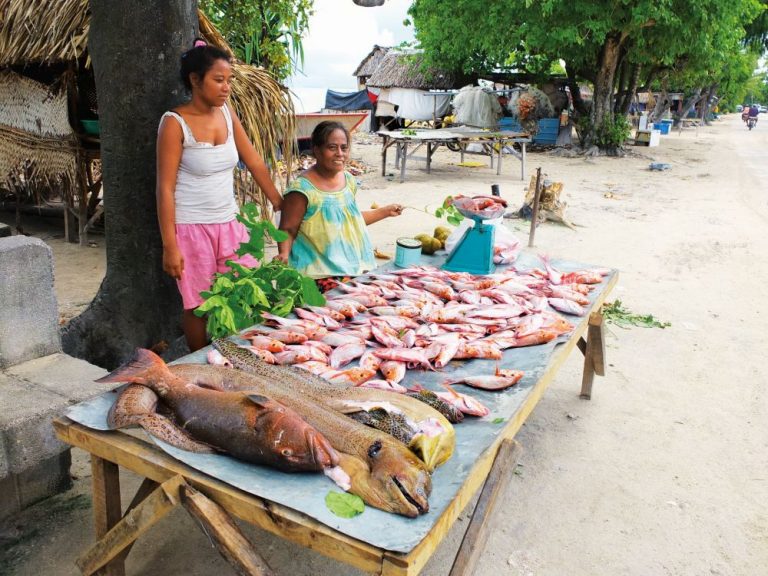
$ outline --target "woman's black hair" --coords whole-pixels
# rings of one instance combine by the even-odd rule
[[[337,121],[321,121],[315,128],[312,133],[311,140],[312,147],[322,147],[327,143],[331,133],[337,130],[342,130],[346,137],[348,145],[351,139],[350,133],[344,125]]]
[[[196,38],[193,43],[193,47],[182,54],[181,59],[180,75],[182,81],[188,90],[192,90],[190,75],[196,73],[201,80],[213,65],[215,61],[221,59],[231,63],[231,58],[229,54],[223,50],[217,47],[208,45],[200,38]]]

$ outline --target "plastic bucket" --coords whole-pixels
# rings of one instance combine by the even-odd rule
[[[402,237],[397,239],[396,244],[395,265],[401,268],[406,268],[418,264],[420,261],[422,244],[419,240],[407,237]]]

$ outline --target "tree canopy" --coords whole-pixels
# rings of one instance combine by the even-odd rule
[[[313,12],[313,0],[199,0],[199,6],[233,48],[237,57],[247,64],[262,66],[279,81],[283,81],[303,66],[304,56],[302,42],[302,37],[308,29],[309,18]]]
[[[689,86],[710,86],[719,82],[730,59],[741,50],[746,28],[765,8],[758,0],[587,0],[510,0],[489,2],[480,0],[414,0],[410,10],[418,41],[425,50],[429,64],[479,72],[507,69],[542,74],[557,60],[563,60],[572,85],[577,110],[590,118],[590,139],[593,143],[601,126],[615,122],[614,115],[628,99],[614,98],[635,89],[639,81],[674,73],[677,81]],[[595,86],[591,108],[580,107],[577,81],[589,80]]]

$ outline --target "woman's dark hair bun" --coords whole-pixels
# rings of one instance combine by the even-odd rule
[[[215,46],[207,44],[204,39],[197,37],[193,42],[193,47],[188,50],[181,55],[181,62],[180,73],[181,79],[187,89],[191,91],[192,85],[190,75],[194,73],[198,75],[199,78],[203,78],[215,61],[221,59],[231,63],[231,56],[225,51]]]

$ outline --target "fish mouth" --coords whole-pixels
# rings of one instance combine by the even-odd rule
[[[416,508],[418,516],[427,512],[428,512],[429,508],[428,504],[423,505],[419,502],[412,496],[411,496],[407,490],[399,480],[394,476],[390,477],[402,495],[406,500],[411,505]]]

